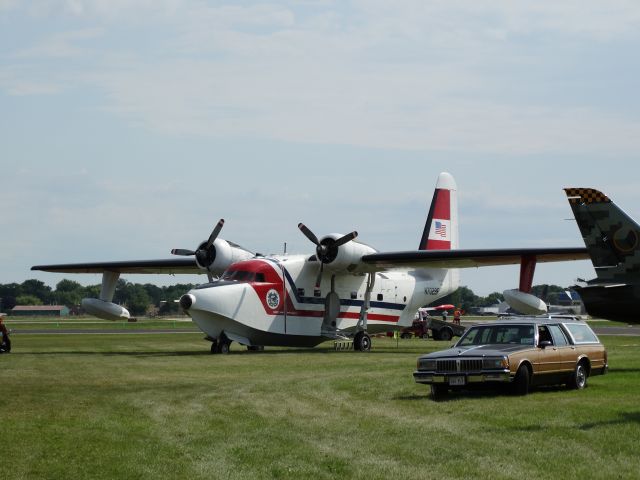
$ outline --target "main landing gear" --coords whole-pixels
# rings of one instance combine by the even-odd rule
[[[206,338],[211,341],[211,354],[228,354],[230,351],[230,346],[232,342],[223,332],[218,339],[214,339],[210,337]],[[264,351],[264,346],[260,345],[247,345],[247,351]]]
[[[211,344],[211,354],[228,354],[230,350],[230,346],[232,341],[227,338],[223,332],[218,339],[210,339],[212,343]]]
[[[366,331],[358,331],[354,337],[353,344],[355,351],[361,351],[366,352],[370,351],[372,342],[370,337]]]

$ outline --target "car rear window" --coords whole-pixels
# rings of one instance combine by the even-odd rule
[[[598,339],[589,326],[585,324],[571,323],[565,323],[564,326],[569,332],[573,338],[574,343],[578,344],[589,343],[599,343]]]

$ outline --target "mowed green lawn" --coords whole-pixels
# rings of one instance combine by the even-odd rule
[[[640,337],[602,337],[609,349],[610,375],[591,378],[587,390],[544,389],[524,397],[496,394],[451,395],[445,402],[431,402],[427,387],[416,385],[411,376],[418,354],[446,347],[448,343],[418,340],[375,339],[372,353],[334,352],[330,343],[311,350],[269,349],[261,353],[247,352],[234,343],[231,355],[210,355],[201,334],[96,335],[13,335],[14,352],[0,356],[0,478],[6,479],[223,478],[400,478],[404,479],[447,478],[557,478],[637,478],[640,473]]]

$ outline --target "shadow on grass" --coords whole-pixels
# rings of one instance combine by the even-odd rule
[[[578,427],[581,430],[588,430],[599,427],[620,425],[632,423],[640,424],[640,412],[627,412],[619,414],[618,418],[613,419],[594,422],[586,423]]]
[[[144,357],[159,357],[182,356],[212,355],[208,350],[200,351],[193,350],[195,351],[116,351],[118,352],[110,351],[49,351],[13,352],[10,354],[14,356],[49,355],[95,356],[121,356]]]

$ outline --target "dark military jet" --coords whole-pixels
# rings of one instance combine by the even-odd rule
[[[587,311],[591,316],[630,323],[640,323],[640,226],[605,195],[600,191],[590,188],[566,188],[565,192],[596,272],[597,278],[587,281],[580,280],[577,286],[570,287],[577,291],[583,300]]]

